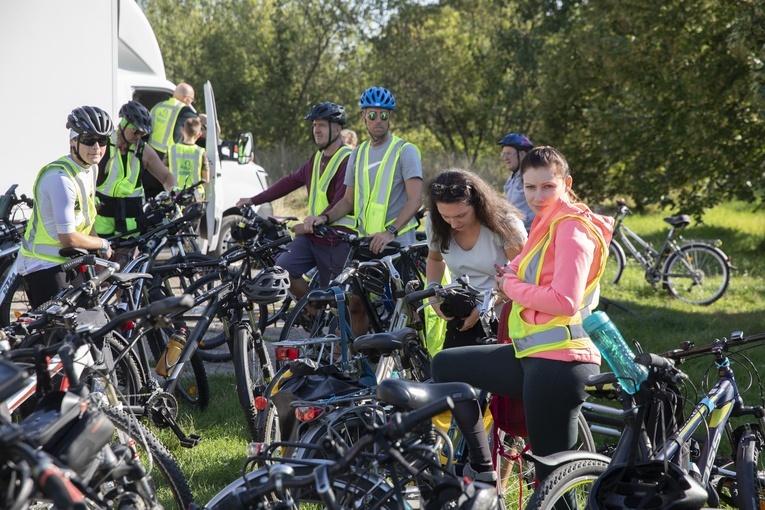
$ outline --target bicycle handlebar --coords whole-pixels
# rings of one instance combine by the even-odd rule
[[[731,340],[724,337],[704,346],[694,347],[692,343],[686,347],[665,352],[660,355],[662,356],[677,361],[690,356],[697,356],[711,353],[717,350],[726,351],[732,348],[758,341],[765,341],[765,333],[757,334],[744,337],[743,331],[736,331],[731,334]]]

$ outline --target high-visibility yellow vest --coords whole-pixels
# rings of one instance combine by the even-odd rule
[[[572,218],[582,222],[596,239],[600,249],[599,271],[593,279],[587,283],[582,303],[578,312],[572,316],[561,316],[555,317],[545,324],[529,324],[522,319],[521,312],[526,308],[514,301],[508,321],[508,333],[513,342],[516,354],[519,358],[546,351],[569,349],[582,349],[592,346],[590,339],[582,325],[582,319],[590,314],[592,309],[597,305],[599,294],[599,281],[605,267],[608,248],[602,233],[586,219],[576,214],[563,214],[551,222],[548,232],[521,260],[517,273],[521,281],[538,284],[548,247],[552,239],[555,226],[563,219]]]
[[[169,170],[173,174],[176,179],[178,186],[185,188],[201,180],[201,176],[203,165],[203,160],[206,156],[205,149],[196,145],[189,145],[181,143],[172,145],[167,152]],[[204,199],[204,186],[199,186],[200,199]]]
[[[76,191],[75,213],[76,227],[76,232],[88,234],[95,220],[96,212],[93,185],[88,192],[81,172],[81,168],[67,157],[63,157],[58,160],[46,166],[39,172],[34,184],[33,191],[35,199],[35,203],[29,223],[32,227],[27,229],[22,240],[20,251],[25,256],[63,264],[67,259],[59,255],[59,250],[63,248],[56,231],[50,232],[46,230],[39,207],[40,203],[37,190],[38,184],[43,174],[54,169],[62,171],[72,180]]]
[[[310,216],[316,216],[324,211],[329,206],[329,200],[327,194],[330,183],[336,174],[343,161],[350,155],[351,149],[347,146],[342,145],[330,159],[323,173],[321,173],[321,163],[323,151],[317,151],[314,156],[311,179],[311,192],[309,196],[308,210]],[[353,229],[355,228],[355,220],[351,215],[347,215],[331,223],[335,226],[344,226]]]
[[[368,168],[370,143],[369,139],[358,146],[354,168],[355,178],[355,212],[358,217],[357,230],[363,235],[369,235],[384,231],[387,226],[393,224],[394,220],[386,222],[387,213],[390,196],[394,180],[395,169],[404,147],[410,144],[419,151],[417,147],[395,136],[391,134],[391,142],[381,161],[374,184],[370,183]],[[413,217],[398,233],[401,234],[416,227],[416,222]]]
[[[176,123],[182,109],[186,104],[172,97],[155,105],[150,112],[153,129],[148,144],[157,151],[163,153],[167,153],[169,147],[175,144],[174,133]]]
[[[106,179],[98,186],[97,191],[104,195],[115,198],[139,198],[145,196],[140,177],[141,167],[141,161],[137,154],[141,152],[142,140],[135,144],[131,144],[127,153],[127,168],[123,163],[123,158],[120,151],[116,145],[118,133],[114,132],[113,140],[109,150],[109,154],[110,158],[107,164],[106,171]]]

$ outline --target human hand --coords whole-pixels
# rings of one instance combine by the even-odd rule
[[[303,225],[303,229],[305,233],[313,233],[314,226],[324,224],[325,222],[325,216],[309,216],[304,219]]]
[[[435,312],[437,316],[446,321],[449,321],[453,319],[453,317],[446,316],[441,310],[441,302],[435,302],[437,303],[433,303],[432,308],[434,312]]]
[[[241,198],[237,201],[236,206],[238,208],[242,208],[240,207],[252,205],[250,198],[245,197],[247,198]]]
[[[462,327],[458,330],[462,332],[469,330],[478,322],[480,318],[480,314],[478,308],[473,308],[470,315],[464,318]]]
[[[306,232],[305,225],[302,223],[298,223],[300,224],[296,224],[291,227],[290,228],[295,235],[304,235]]]
[[[395,235],[387,230],[373,235],[370,242],[370,251],[375,254],[382,253],[385,248],[389,242],[391,242],[395,239]]]

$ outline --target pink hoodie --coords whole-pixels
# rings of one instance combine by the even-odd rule
[[[530,324],[544,324],[557,316],[572,316],[577,312],[583,300],[586,286],[598,273],[599,267],[592,262],[600,259],[600,249],[597,241],[580,220],[569,218],[560,221],[556,226],[542,266],[538,285],[522,282],[517,273],[520,262],[547,234],[554,219],[567,214],[576,214],[588,221],[601,232],[607,245],[611,239],[614,220],[594,213],[582,203],[570,204],[562,199],[547,209],[542,216],[537,216],[533,222],[527,243],[521,252],[510,264],[503,283],[503,290],[509,298],[525,307],[521,314],[523,319]],[[530,356],[555,360],[600,363],[600,352],[592,345],[587,349],[573,349],[543,352]]]

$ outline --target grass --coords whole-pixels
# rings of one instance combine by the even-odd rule
[[[701,345],[740,329],[750,335],[765,332],[765,258],[762,254],[765,249],[765,222],[762,214],[746,204],[732,203],[712,209],[705,217],[705,225],[690,226],[683,234],[685,238],[721,239],[721,247],[731,258],[736,267],[727,293],[718,301],[709,306],[694,306],[675,300],[665,291],[653,291],[635,263],[629,264],[622,282],[615,286],[603,288],[602,295],[633,311],[634,315],[614,306],[607,307],[607,312],[628,341],[638,341],[644,350],[658,352],[678,347],[680,341],[689,340]],[[180,422],[185,431],[204,435],[202,442],[193,449],[183,449],[169,430],[159,431],[162,439],[177,458],[188,478],[198,503],[203,504],[241,474],[241,469],[245,459],[248,436],[243,416],[238,403],[233,378],[226,375],[212,375],[211,382],[213,396],[210,408],[202,412],[181,411]],[[668,227],[662,220],[663,213],[630,216],[625,223],[637,233],[657,246],[661,245]],[[682,367],[698,385],[708,364],[695,361]],[[277,214],[293,214],[300,211],[300,201],[276,204]],[[750,405],[759,403],[759,389],[756,379],[744,398]],[[757,367],[763,366],[765,358],[761,349],[748,353]],[[748,376],[739,366],[735,366],[740,386],[749,385]],[[515,508],[518,500],[508,497],[508,508]]]

